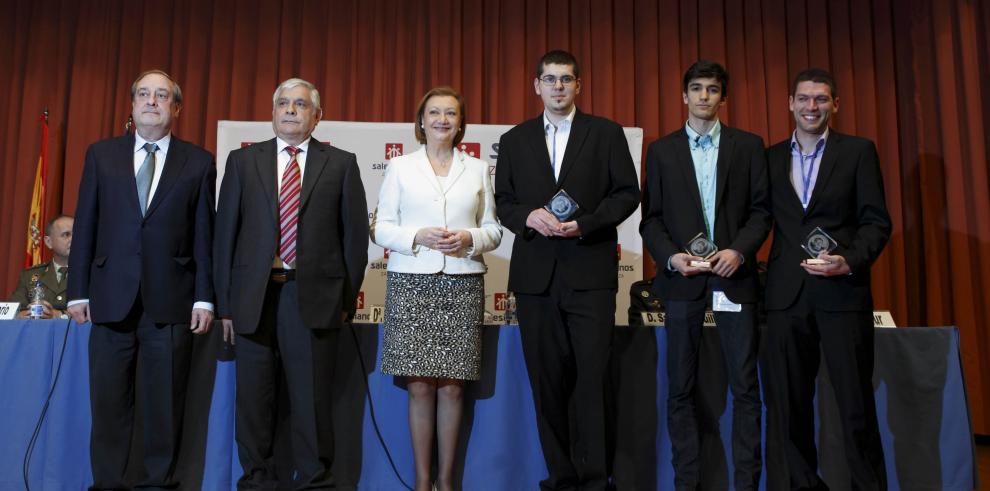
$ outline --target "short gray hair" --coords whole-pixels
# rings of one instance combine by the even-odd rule
[[[277,106],[278,99],[281,93],[285,90],[299,86],[303,86],[309,89],[310,93],[310,101],[317,110],[321,110],[320,97],[319,92],[313,84],[305,80],[298,78],[290,78],[279,85],[276,89],[273,95],[273,107]]]

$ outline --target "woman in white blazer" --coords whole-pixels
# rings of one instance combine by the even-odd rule
[[[393,158],[388,165],[371,228],[372,241],[389,250],[381,372],[408,378],[409,420],[416,471],[416,491],[429,491],[433,433],[438,434],[438,472],[435,490],[453,490],[452,470],[461,419],[464,381],[480,379],[481,337],[484,309],[484,275],[486,268],[482,254],[499,246],[503,230],[496,218],[493,190],[487,163],[457,150],[465,129],[464,101],[460,94],[450,87],[437,87],[425,94],[417,108],[415,130],[417,140],[426,145],[414,153]]]

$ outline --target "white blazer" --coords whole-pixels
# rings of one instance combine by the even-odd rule
[[[502,229],[496,217],[493,188],[487,163],[455,149],[450,170],[443,186],[434,173],[423,146],[416,152],[391,159],[380,190],[378,205],[371,223],[370,234],[373,242],[390,250],[387,271],[404,273],[436,273],[459,274],[482,273],[488,271],[481,254],[496,248],[501,241]],[[414,239],[418,229],[431,226],[444,227],[450,230],[465,229],[472,235],[473,245],[456,256],[449,256],[421,245],[414,245]]]

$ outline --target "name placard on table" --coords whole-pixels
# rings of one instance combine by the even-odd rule
[[[873,312],[873,320],[875,328],[897,328],[896,324],[889,310],[882,310]],[[665,312],[642,312],[641,317],[645,326],[664,327],[665,317]],[[715,327],[715,321],[713,312],[709,310],[705,312],[704,323],[704,327]]]
[[[18,311],[19,303],[17,302],[0,302],[0,320],[10,320],[14,319]]]

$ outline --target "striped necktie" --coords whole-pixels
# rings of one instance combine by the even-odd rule
[[[301,150],[295,147],[289,146],[285,148],[291,157],[283,174],[281,189],[279,193],[280,239],[279,255],[285,265],[294,267],[296,256],[296,243],[298,219],[298,214],[300,206],[301,177],[298,162],[296,156]]]

